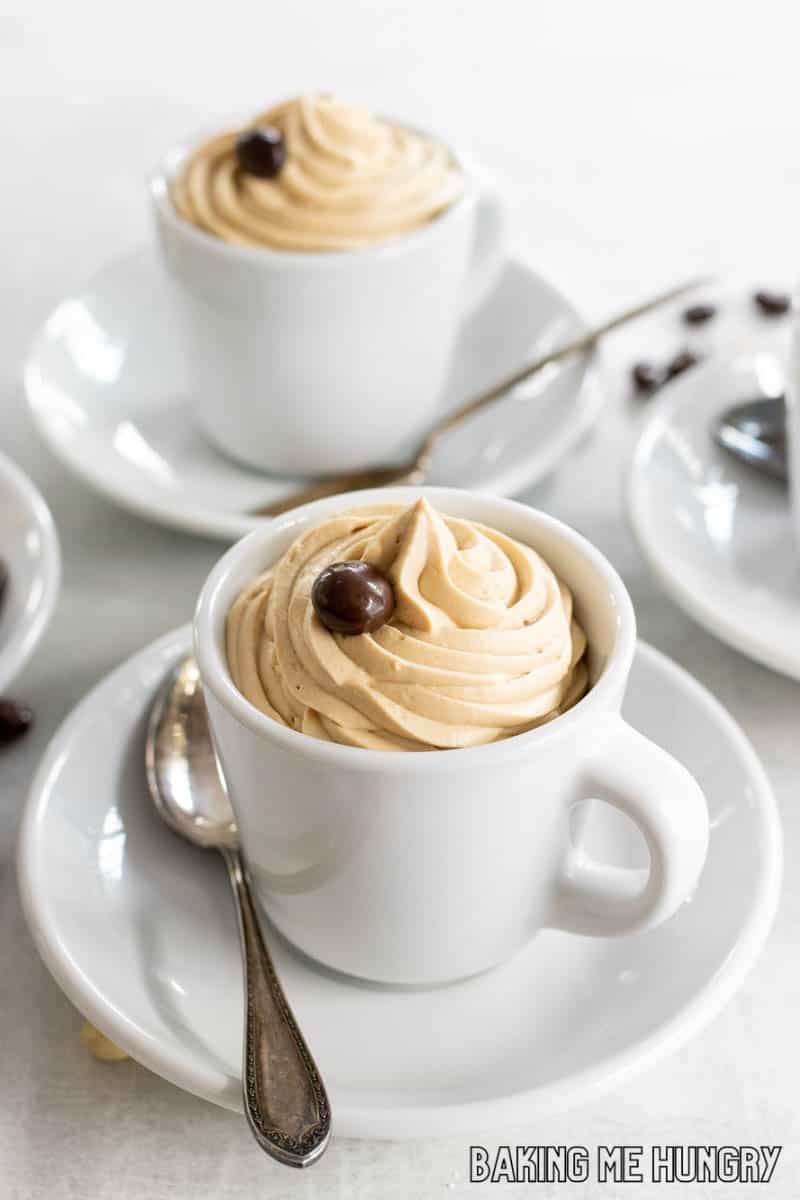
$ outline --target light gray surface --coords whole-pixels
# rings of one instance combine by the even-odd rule
[[[724,9],[724,40],[711,6],[582,5],[384,4],[345,2],[258,10],[234,0],[222,12],[142,1],[128,6],[12,0],[3,8],[0,82],[6,109],[3,189],[0,193],[1,447],[31,473],[51,505],[64,545],[64,581],[60,606],[42,647],[14,691],[35,705],[39,722],[31,738],[0,758],[0,1196],[14,1200],[165,1198],[489,1196],[499,1188],[467,1183],[467,1139],[394,1145],[335,1142],[324,1162],[305,1176],[290,1174],[261,1159],[241,1121],[179,1092],[132,1063],[110,1067],[91,1061],[77,1044],[80,1020],[40,964],[22,923],[13,873],[14,837],[27,783],[50,733],[88,688],[122,658],[186,618],[219,546],[150,527],[86,493],[40,446],[23,408],[18,372],[25,347],[40,318],[82,277],[147,235],[148,219],[140,184],[145,167],[171,140],[224,112],[255,111],[267,100],[317,82],[442,129],[496,167],[512,189],[519,244],[594,317],[700,268],[733,270],[755,283],[794,274],[800,192],[794,64],[796,9],[791,3],[771,5],[768,31],[758,25],[758,10]],[[794,866],[800,840],[798,706],[800,687],[744,660],[683,617],[650,578],[629,532],[621,500],[622,470],[645,411],[629,401],[622,367],[655,339],[678,345],[683,335],[667,322],[658,337],[643,330],[613,343],[608,415],[596,437],[571,457],[556,478],[527,497],[583,530],[613,560],[631,589],[642,635],[691,670],[729,706],[763,757],[783,811],[788,877],[777,926],[762,959],[739,996],[699,1040],[644,1077],[574,1114],[519,1131],[484,1131],[480,1143],[783,1143],[786,1149],[770,1189],[736,1188],[737,1200],[754,1195],[795,1196],[800,1190],[800,1119],[797,1108],[800,890]],[[531,1188],[540,1196],[614,1195],[614,1188]],[[729,1195],[731,1189],[697,1186],[692,1196]],[[636,1196],[663,1196],[664,1188],[643,1186]]]

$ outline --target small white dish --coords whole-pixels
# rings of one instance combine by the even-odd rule
[[[153,248],[144,249],[114,261],[55,309],[33,343],[23,374],[33,418],[52,451],[90,486],[141,516],[198,534],[234,540],[259,524],[248,512],[295,491],[302,482],[253,472],[214,450],[199,431],[192,399],[191,377],[176,330],[175,298]],[[506,495],[519,492],[551,471],[594,421],[602,398],[595,365],[583,359],[549,368],[447,437],[437,454],[429,482]],[[452,373],[430,422],[532,358],[575,335],[585,326],[568,300],[521,261],[513,258],[506,261],[494,290],[462,326],[455,349]]]
[[[687,673],[650,647],[638,646],[624,710],[637,727],[683,761],[706,791],[712,824],[708,861],[696,894],[671,921],[646,934],[609,940],[546,932],[500,968],[465,982],[426,990],[362,984],[313,965],[273,933],[269,937],[289,997],[329,1087],[337,1135],[359,1137],[446,1135],[525,1122],[587,1100],[672,1051],[705,1025],[733,995],[759,954],[775,913],[781,877],[781,837],[776,808],[766,776],[746,737],[717,701]],[[144,775],[143,744],[147,711],[167,667],[191,646],[188,628],[162,638],[113,672],[78,706],[53,739],[33,782],[22,825],[18,859],[21,894],[31,931],[46,964],[74,1004],[140,1062],[180,1087],[233,1110],[240,1107],[241,972],[234,914],[218,857],[190,847],[165,829],[150,804]],[[595,806],[587,822],[587,850],[624,865],[641,865],[641,849],[626,824],[603,806]]]
[[[795,542],[800,556],[800,313],[795,305],[793,309],[792,320],[793,327],[789,353],[786,356],[787,366],[787,381],[785,391],[787,422],[787,457],[790,492],[790,502]]]
[[[25,473],[4,455],[0,454],[0,555],[9,570],[4,598],[0,604],[0,694],[10,685],[25,665],[43,634],[52,614],[60,585],[60,548],[54,522],[45,501]]]
[[[782,390],[784,373],[774,353],[763,352],[699,366],[670,385],[640,437],[628,478],[628,504],[633,528],[646,559],[674,600],[701,625],[746,656],[793,678],[800,680],[800,553],[793,532],[788,490],[737,461],[714,444],[711,431],[715,418],[728,406]]]

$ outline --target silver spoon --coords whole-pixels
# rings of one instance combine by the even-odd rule
[[[748,465],[784,483],[788,481],[786,407],[784,396],[776,395],[762,397],[737,405],[727,410],[716,420],[712,429],[713,436],[718,445]]]
[[[217,849],[225,861],[236,901],[244,967],[245,1019],[243,1070],[243,1099],[249,1125],[262,1150],[284,1165],[308,1167],[324,1153],[330,1137],[331,1119],[330,1106],[322,1079],[289,1007],[262,935],[241,854],[233,811],[220,777],[210,736],[205,703],[197,665],[190,655],[176,664],[160,690],[151,711],[146,738],[146,769],[150,791],[157,811],[172,830],[200,847]]]
[[[434,453],[442,438],[476,413],[492,404],[512,388],[549,365],[558,363],[577,354],[591,352],[605,335],[675,300],[707,282],[707,278],[699,278],[671,289],[622,312],[530,362],[440,419],[430,430],[411,457],[405,462],[393,467],[376,467],[314,482],[278,500],[250,510],[251,516],[272,517],[314,500],[356,490],[402,484],[418,486],[427,478]]]

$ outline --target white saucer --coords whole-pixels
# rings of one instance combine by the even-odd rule
[[[521,1123],[585,1100],[675,1049],[714,1016],[740,985],[766,938],[776,908],[781,872],[781,837],[775,805],[763,770],[743,733],[712,696],[680,668],[650,647],[639,645],[625,708],[638,727],[684,761],[706,790],[713,825],[709,857],[699,889],[676,917],[652,934],[598,941],[548,931],[502,968],[473,980],[433,990],[405,990],[359,984],[316,967],[272,935],[279,971],[329,1087],[337,1134],[358,1137],[395,1137],[449,1134]],[[92,1021],[145,1065],[182,1088],[234,1110],[240,1106],[241,979],[235,920],[223,867],[215,855],[186,845],[159,823],[148,798],[142,763],[146,713],[165,670],[191,643],[185,628],[164,637],[117,669],[80,704],[56,734],[34,779],[23,822],[17,863],[26,917],[44,960],[69,997]],[[628,827],[602,805],[589,818],[589,849],[611,861],[638,864],[640,850]]]
[[[0,555],[8,569],[8,580],[4,598],[0,606],[0,693],[4,692],[26,663],[45,630],[53,611],[60,584],[60,550],[55,526],[47,505],[29,478],[9,459],[0,453]]]
[[[728,406],[783,387],[781,368],[773,353],[757,353],[728,361],[712,360],[670,384],[642,435],[633,459],[628,484],[628,503],[634,531],[650,565],[675,600],[700,624],[742,653],[782,673],[800,680],[800,550],[793,537],[787,489],[739,463],[713,443],[710,431],[714,418]]]
[[[144,249],[111,263],[79,291],[63,300],[35,339],[23,374],[33,418],[54,453],[94,489],[146,518],[200,534],[234,540],[258,523],[245,513],[296,490],[300,482],[257,474],[216,453],[199,434],[193,417],[190,376],[175,335],[171,293],[154,249]],[[552,470],[598,414],[601,397],[594,369],[583,360],[547,370],[448,437],[438,453],[429,481],[507,495],[519,492]],[[490,297],[465,324],[456,349],[453,374],[440,403],[443,413],[532,358],[578,332],[584,325],[569,302],[521,261],[510,259]]]

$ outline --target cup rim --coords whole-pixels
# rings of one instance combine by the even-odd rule
[[[448,147],[464,178],[464,188],[461,194],[445,209],[421,226],[370,245],[340,250],[280,250],[269,247],[234,244],[194,226],[179,215],[170,199],[169,185],[177,170],[194,147],[213,134],[206,129],[174,143],[147,174],[147,186],[157,216],[177,234],[198,248],[222,258],[262,266],[294,266],[304,269],[333,269],[355,261],[394,258],[432,239],[443,225],[476,200],[478,189],[476,172],[470,169],[464,157]]]
[[[585,537],[556,518],[519,502],[462,489],[430,486],[385,488],[346,493],[295,508],[252,532],[228,549],[213,567],[200,592],[193,621],[194,650],[202,682],[220,704],[244,727],[288,752],[297,751],[318,762],[364,770],[452,770],[524,755],[557,738],[571,735],[578,724],[601,713],[615,710],[632,664],[636,641],[636,625],[632,601],[620,576],[603,554]],[[326,742],[278,723],[251,704],[234,685],[216,633],[217,623],[228,615],[219,613],[220,597],[232,572],[246,559],[260,559],[262,571],[270,555],[261,555],[275,538],[292,529],[299,529],[318,516],[372,502],[410,502],[424,494],[447,515],[448,504],[466,500],[485,505],[488,517],[475,518],[503,529],[503,515],[522,515],[535,528],[548,530],[571,544],[605,579],[613,608],[617,612],[615,641],[600,677],[576,705],[547,724],[496,742],[430,753],[396,753]],[[260,568],[254,564],[251,577]]]

